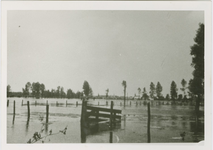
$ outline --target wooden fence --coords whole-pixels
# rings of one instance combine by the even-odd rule
[[[154,100],[149,102],[151,106],[166,105],[170,105],[187,106],[195,106],[195,102],[189,102],[171,101],[162,101]],[[49,103],[49,105],[59,107],[63,107],[74,106],[79,107],[77,106],[82,105],[82,103],[80,103],[77,101],[75,102],[74,100],[72,103],[64,102],[59,102],[57,101],[53,103]],[[125,105],[130,107],[132,106],[136,106],[147,105],[147,101],[145,100],[128,100]],[[109,106],[109,101],[107,100],[103,101],[91,101],[91,105],[98,106]],[[30,105],[41,106],[46,106],[48,102],[47,100],[46,103],[42,102],[43,103],[35,101],[33,102],[31,102]],[[114,106],[124,106],[124,102],[114,100],[113,105]],[[24,102],[22,99],[21,106],[24,106],[28,104]],[[7,100],[7,107],[9,107],[9,100]],[[204,103],[202,102],[201,101],[200,106],[204,106]]]
[[[29,123],[30,117],[30,103],[28,100],[26,105],[25,103],[25,106],[27,106],[27,123]],[[13,120],[12,122],[14,125],[16,113],[16,103],[14,99],[13,104]],[[49,121],[49,105],[50,104],[46,103],[46,123],[50,122]],[[9,101],[8,99],[7,105],[9,108],[9,103],[8,105]],[[23,101],[22,102],[21,106],[24,106]]]
[[[113,109],[113,101],[111,101],[111,105],[110,108],[104,108],[91,106],[87,106],[87,101],[83,101],[82,107],[81,118],[81,142],[84,143],[86,142],[86,136],[87,136],[89,132],[86,130],[89,130],[91,122],[92,123],[98,124],[101,121],[105,121],[109,120],[110,125],[109,127],[110,133],[109,142],[112,143],[113,139],[113,133],[112,131],[116,123],[120,123],[121,121],[121,113],[122,111],[117,109]]]

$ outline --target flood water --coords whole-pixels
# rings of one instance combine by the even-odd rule
[[[26,143],[33,136],[35,132],[39,132],[45,125],[43,135],[49,134],[51,129],[53,136],[48,136],[44,139],[44,143],[81,143],[80,116],[81,118],[81,105],[82,101],[78,99],[44,99],[22,98],[8,98],[9,102],[9,106],[7,108],[7,143]],[[175,143],[196,142],[204,140],[204,118],[203,107],[200,107],[201,113],[197,123],[195,122],[195,118],[194,106],[186,105],[170,105],[163,104],[159,105],[153,104],[151,107],[151,143]],[[143,101],[127,100],[125,109],[123,105],[123,100],[114,100],[114,108],[122,110],[122,118],[120,123],[116,124],[116,127],[113,131],[113,143],[147,143],[147,105],[143,105]],[[109,125],[106,123],[100,123],[99,127],[97,130],[86,136],[86,143],[109,143]],[[99,100],[89,100],[88,104],[100,107],[105,107],[109,108],[111,100]],[[46,106],[47,100],[49,105],[49,123],[44,125],[46,114]],[[30,118],[29,123],[27,120],[27,101],[30,101]],[[15,101],[15,118],[13,122],[13,101]],[[67,127],[66,134],[58,133],[58,132]],[[185,132],[184,142],[180,137],[180,133],[182,133]],[[109,105],[105,106],[107,101]],[[57,102],[59,106],[55,106]],[[39,141],[36,143],[40,143],[43,141]],[[23,107],[22,104],[22,99],[23,101]],[[55,136],[54,133],[57,133]]]

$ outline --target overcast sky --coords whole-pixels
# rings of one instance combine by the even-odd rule
[[[204,13],[200,11],[116,11],[8,11],[8,65],[7,69],[8,77],[8,84],[11,85],[12,91],[21,91],[27,82],[37,82],[44,83],[47,89],[56,89],[57,86],[63,86],[66,91],[69,87],[75,92],[82,91],[83,81],[87,80],[93,89],[94,95],[101,94],[105,94],[106,89],[109,88],[109,95],[123,95],[123,88],[121,84],[124,79],[127,83],[127,92],[129,96],[133,96],[137,91],[138,87],[142,88],[145,87],[149,92],[149,86],[152,81],[156,86],[158,80],[163,87],[163,95],[170,93],[170,86],[173,79],[180,89],[181,85],[181,80],[184,79],[188,82],[192,77],[193,68],[190,66],[191,62],[190,48],[194,43],[193,39],[200,24],[204,22]],[[179,88],[178,93],[182,93]]]

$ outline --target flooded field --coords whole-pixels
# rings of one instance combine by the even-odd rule
[[[22,98],[8,98],[9,102],[9,106],[7,108],[7,143],[26,143],[33,136],[35,132],[38,132],[45,126],[43,134],[48,134],[51,129],[52,134],[57,133],[56,135],[49,136],[45,138],[44,143],[81,143],[80,116],[81,118],[81,105],[82,101],[78,99],[34,99],[30,98],[26,99]],[[155,104],[151,105],[151,143],[171,143],[194,142],[200,141],[204,139],[204,118],[203,107],[200,108],[201,112],[198,124],[199,128],[195,131],[196,126],[195,117],[194,106],[186,105],[166,105],[165,103]],[[126,108],[123,107],[123,100],[114,100],[114,108],[122,110],[122,115],[121,122],[116,124],[116,127],[113,131],[113,143],[147,143],[147,106],[143,104],[143,101],[129,100],[126,103]],[[86,143],[109,143],[109,125],[106,123],[100,123],[99,128],[94,131],[91,131],[91,134],[86,136]],[[89,100],[88,104],[91,105],[108,108],[111,100]],[[47,100],[49,105],[49,123],[44,125],[46,113],[46,107]],[[27,120],[27,101],[30,101],[30,118],[29,123]],[[13,123],[13,103],[15,99],[15,106],[16,104],[15,119]],[[66,134],[58,134],[59,130],[62,130],[67,127]],[[186,133],[184,142],[179,135],[184,132]],[[36,143],[40,143],[43,141],[39,141]],[[23,105],[21,104],[23,99]]]

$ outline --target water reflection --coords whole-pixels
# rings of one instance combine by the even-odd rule
[[[83,123],[84,122],[79,123],[82,125],[80,125],[81,127],[80,126],[81,133],[81,143],[86,143],[86,128]]]
[[[126,126],[126,115],[123,115],[124,119],[123,123],[124,121],[124,130]]]
[[[123,115],[123,125],[124,133],[127,133],[125,132],[126,124],[126,115]]]
[[[29,127],[29,121],[26,122],[25,135],[27,135]]]
[[[49,124],[47,122],[45,125],[45,133],[48,134],[48,128]]]
[[[109,121],[97,122],[87,123],[89,122],[88,120],[83,122],[81,120],[80,125],[80,133],[81,143],[86,143],[87,139],[87,136],[90,135],[96,135],[101,134],[101,133],[110,131]],[[121,127],[121,123],[119,122],[115,122],[117,123],[113,125],[113,130],[116,129],[120,129]],[[126,116],[124,120],[124,126],[126,126]],[[109,135],[109,140],[110,138],[112,139],[111,135],[110,137]]]
[[[12,124],[14,124],[15,120],[15,113],[13,113],[13,117]]]
[[[190,122],[190,131],[194,133],[193,138],[194,136],[194,142],[198,142],[202,140],[204,140],[204,134],[203,136],[204,130],[204,123],[199,120],[199,116],[197,112],[193,122]]]

